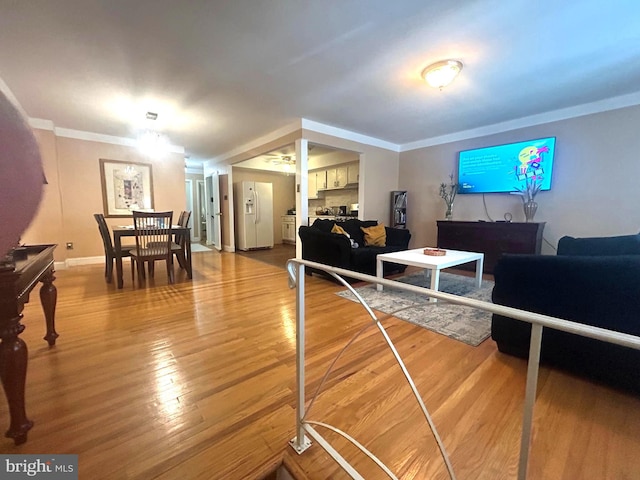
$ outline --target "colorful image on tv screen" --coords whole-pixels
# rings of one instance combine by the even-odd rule
[[[541,190],[549,190],[551,186],[551,178],[555,148],[555,137],[551,137],[471,150],[461,151],[459,155],[458,172],[459,193],[480,193],[513,192],[524,187],[527,180],[536,181],[541,184]]]

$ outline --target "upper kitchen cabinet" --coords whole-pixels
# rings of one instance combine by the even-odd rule
[[[315,199],[319,198],[318,193],[319,190],[324,190],[326,187],[326,171],[320,172],[308,172],[308,199]]]
[[[351,164],[347,164],[339,165],[329,168],[325,171],[319,173],[326,173],[326,190],[346,188],[347,187],[357,187],[359,176],[359,163],[353,163]],[[319,183],[318,184],[318,190],[322,190]]]
[[[315,172],[316,178],[316,189],[319,190],[324,190],[328,188],[327,177],[327,171],[325,170],[322,170]]]
[[[355,163],[353,164],[349,164],[347,167],[347,184],[358,184],[359,182],[359,163]]]
[[[316,180],[316,173],[312,172],[308,172],[308,198],[311,199],[317,199],[318,197],[318,192]]]
[[[338,167],[331,168],[327,170],[327,189],[340,188],[344,188],[347,183],[347,166],[336,166]]]

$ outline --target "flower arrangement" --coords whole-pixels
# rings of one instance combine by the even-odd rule
[[[538,176],[534,176],[525,179],[525,185],[522,187],[515,187],[516,191],[510,193],[522,196],[523,204],[527,203],[534,202],[535,197],[540,190],[542,185],[542,177]]]
[[[453,174],[449,175],[450,180],[449,184],[441,183],[440,186],[440,197],[444,200],[447,207],[446,214],[446,219],[451,219],[453,203],[457,193],[458,188],[458,184],[454,183]]]

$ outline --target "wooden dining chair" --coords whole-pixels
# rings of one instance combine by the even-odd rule
[[[113,244],[110,231],[103,214],[98,213],[93,215],[98,224],[99,231],[103,242],[105,257],[105,278],[107,283],[111,283],[113,279],[113,271],[116,254]],[[130,250],[135,247],[131,246],[129,247],[123,247],[121,253],[121,257],[130,257]]]
[[[178,260],[179,265],[181,269],[186,269],[186,242],[190,242],[190,236],[187,232],[187,234],[176,234],[175,237],[174,243],[172,247],[173,252]],[[191,211],[182,211],[178,221],[178,225],[182,227],[188,227],[189,222],[191,214]]]
[[[137,269],[138,283],[141,287],[146,278],[145,271],[145,263],[149,264],[149,275],[153,276],[154,270],[153,266],[155,260],[165,260],[169,282],[174,284],[174,276],[171,225],[172,227],[173,212],[147,212],[133,211],[134,230],[136,241],[136,249],[131,251],[132,267],[132,280]]]

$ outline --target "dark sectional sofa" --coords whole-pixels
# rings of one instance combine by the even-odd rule
[[[495,283],[493,294],[494,303],[634,335],[640,336],[640,235],[626,235],[617,237],[595,238],[581,238],[564,237],[559,241],[557,255],[504,255],[498,262],[494,270]],[[640,351],[552,329],[544,328],[543,334],[541,362],[556,366],[635,393],[640,393]],[[492,337],[501,352],[528,358],[531,324],[498,315],[492,315]]]
[[[299,226],[299,235],[302,242],[302,258],[307,260],[371,275],[376,275],[376,256],[381,253],[386,253],[407,250],[411,236],[408,230],[385,227],[386,237],[386,246],[382,247],[370,246],[365,246],[364,235],[360,227],[369,227],[378,225],[377,220],[365,221],[353,219],[337,222],[350,236],[352,240],[358,244],[358,248],[353,248],[350,240],[344,235],[336,233],[330,233],[336,221],[324,219],[316,219],[312,226]],[[404,272],[407,266],[384,262],[384,275]],[[318,270],[307,268],[306,273],[316,272]]]

